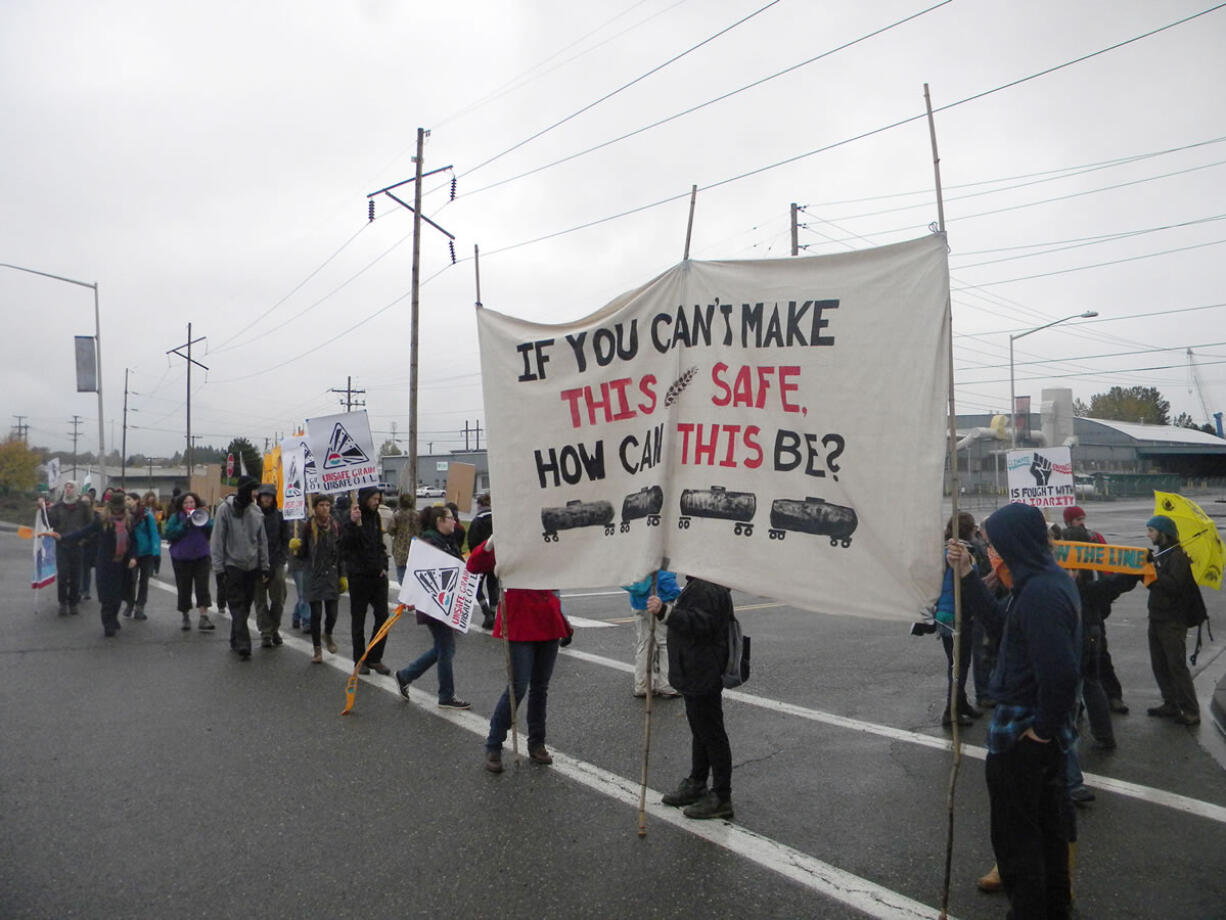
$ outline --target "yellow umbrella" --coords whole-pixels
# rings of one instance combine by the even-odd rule
[[[1155,491],[1155,515],[1166,515],[1175,522],[1183,548],[1191,560],[1194,577],[1197,583],[1220,590],[1222,584],[1223,566],[1226,561],[1226,551],[1215,523],[1196,503],[1178,494]]]

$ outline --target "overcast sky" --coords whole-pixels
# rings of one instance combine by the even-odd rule
[[[457,237],[452,267],[446,237],[426,227],[422,243],[420,449],[464,447],[463,424],[484,423],[475,332],[473,244],[481,246],[481,298],[487,307],[548,322],[578,319],[682,259],[690,184],[699,185],[691,257],[747,260],[789,254],[789,203],[801,204],[803,254],[817,255],[920,237],[937,217],[928,131],[923,115],[925,81],[938,108],[989,93],[936,114],[951,252],[958,412],[1007,411],[1009,335],[1091,308],[1101,313],[1016,342],[1018,395],[1066,385],[1082,400],[1113,386],[1158,386],[1173,408],[1204,421],[1201,398],[1192,388],[1185,350],[1193,348],[1209,413],[1226,408],[1226,8],[1010,88],[989,92],[1209,9],[1207,0],[1034,1],[826,0],[618,0],[601,6],[549,0],[423,4],[388,0],[178,3],[94,0],[7,0],[0,42],[0,262],[100,284],[106,449],[119,444],[125,367],[130,369],[128,452],[165,456],[184,446],[185,363],[164,354],[193,334],[208,337],[194,352],[210,370],[193,374],[192,431],[220,447],[236,434],[262,440],[339,407],[331,388],[363,387],[377,441],[406,432],[411,214],[383,197],[368,224],[366,193],[412,176],[417,126],[430,130],[424,168],[455,167],[425,181],[425,213]],[[72,415],[82,416],[82,450],[97,449],[97,397],[75,392],[71,336],[94,334],[92,291],[0,267],[0,388],[5,426],[25,415],[32,444],[67,449]],[[562,164],[524,175],[829,52],[787,74]]]

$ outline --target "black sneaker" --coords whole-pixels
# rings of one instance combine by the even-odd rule
[[[1179,710],[1174,706],[1164,702],[1161,706],[1153,707],[1146,709],[1147,715],[1154,717],[1173,718],[1179,714]]]
[[[364,663],[359,666],[358,671],[359,675],[369,675],[371,672],[370,667]]]
[[[663,804],[676,807],[687,806],[697,802],[707,793],[706,783],[696,781],[689,777],[685,777],[674,791],[664,795],[661,800]]]
[[[1182,711],[1173,717],[1173,721],[1177,724],[1187,726],[1196,726],[1200,724],[1200,718],[1198,713],[1194,712],[1184,712]]]
[[[261,648],[273,648],[273,640],[270,635],[266,635],[261,637]]]
[[[438,702],[438,707],[443,708],[462,710],[468,710],[471,706],[470,702],[453,697],[452,699]]]
[[[1109,699],[1109,708],[1111,712],[1124,715],[1129,714],[1130,710],[1128,706],[1119,698]]]
[[[399,688],[399,692],[406,701],[410,699],[409,689],[412,681],[402,678],[401,673],[397,672],[395,676]]]
[[[237,651],[241,661],[246,661],[250,659],[252,652],[250,647],[240,647]]]
[[[279,632],[274,632],[271,637],[274,646],[279,646],[283,645],[283,639]]]
[[[712,790],[697,802],[683,809],[683,814],[687,817],[693,819],[717,819],[732,820],[734,815],[733,807],[730,799],[726,800],[721,800],[718,795]]]

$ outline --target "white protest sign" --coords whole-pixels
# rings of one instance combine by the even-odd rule
[[[61,462],[59,458],[53,457],[48,460],[46,466],[46,477],[48,490],[54,490],[59,486],[61,477]]]
[[[478,607],[477,592],[481,576],[467,572],[464,561],[440,550],[420,539],[414,538],[411,544],[398,601],[442,622],[463,633],[467,633],[474,608]]]
[[[1071,458],[1070,447],[1053,447],[1008,451],[1007,456],[1007,479],[1010,501],[1024,503],[1042,508],[1072,506],[1077,504]]]
[[[318,491],[331,494],[355,490],[364,486],[379,484],[378,465],[367,414],[364,410],[316,418],[307,420],[307,441],[317,469],[319,480]]]
[[[945,237],[934,235],[916,241],[833,256],[742,262],[683,262],[583,319],[562,325],[535,324],[481,308],[478,315],[491,482],[499,508],[499,575],[506,587],[547,589],[633,583],[661,566],[808,608],[893,619],[912,619],[937,593],[940,570],[941,507],[948,377],[948,273]]]
[[[281,453],[282,467],[281,482],[283,493],[280,497],[280,503],[284,520],[306,520],[305,452],[300,445],[296,450],[286,451],[283,446]]]
[[[317,493],[321,491],[317,466],[305,435],[295,435],[282,440],[282,455],[299,451],[303,453],[303,471],[304,489],[307,494]]]

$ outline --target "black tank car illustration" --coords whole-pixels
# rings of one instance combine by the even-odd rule
[[[680,500],[681,517],[677,520],[679,529],[689,529],[692,518],[706,518],[735,521],[734,534],[749,536],[753,533],[752,520],[756,512],[756,497],[754,493],[728,491],[722,486],[713,486],[708,490],[685,489],[682,493]]]
[[[611,503],[604,501],[584,502],[577,500],[571,500],[563,507],[549,507],[541,509],[544,541],[558,542],[558,531],[595,526],[602,526],[606,536],[615,533],[614,518],[614,509]]]
[[[654,527],[660,525],[660,513],[662,509],[664,499],[662,487],[655,485],[641,489],[625,497],[622,507],[620,532],[629,532],[632,520],[646,519],[647,526]]]
[[[784,540],[788,531],[800,532],[829,537],[831,546],[850,547],[852,535],[858,526],[858,518],[853,508],[830,503],[820,498],[807,497],[803,500],[777,499],[771,505],[769,539]]]

